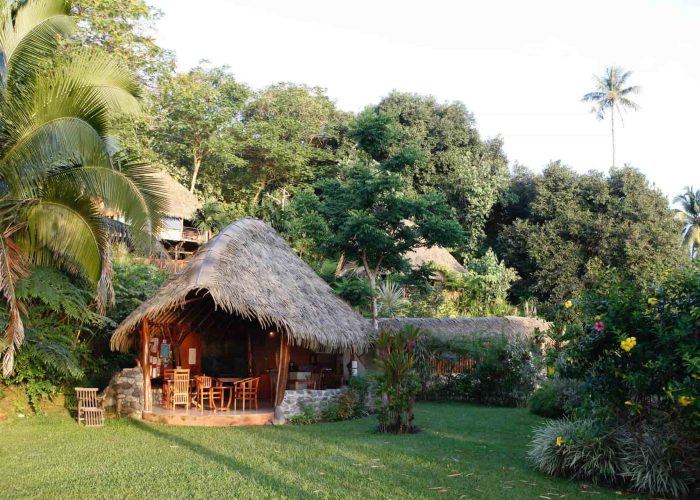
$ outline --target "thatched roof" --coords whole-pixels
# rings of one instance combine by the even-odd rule
[[[196,212],[201,206],[199,199],[192,193],[166,172],[160,171],[153,174],[162,184],[167,197],[166,215],[173,217],[191,220],[194,216]]]
[[[416,268],[433,263],[439,267],[455,273],[464,273],[465,269],[451,254],[448,250],[438,245],[434,245],[430,247],[421,246],[406,253],[405,257],[409,262],[412,268]]]
[[[391,330],[398,330],[407,325],[412,325],[428,331],[439,338],[448,339],[463,336],[479,336],[504,335],[510,338],[530,337],[538,330],[544,333],[550,329],[550,323],[537,318],[506,316],[502,317],[445,318],[387,318],[378,320],[380,329]]]
[[[128,350],[143,319],[148,319],[155,324],[181,323],[203,331],[214,321],[222,321],[234,315],[250,320],[256,320],[265,328],[274,328],[287,334],[290,343],[315,349],[334,350],[354,349],[361,352],[367,341],[368,323],[351,309],[349,305],[335,295],[330,286],[296,255],[274,229],[258,219],[245,218],[232,223],[200,249],[181,272],[174,275],[150,298],[129,315],[116,329],[111,340],[112,349]]]

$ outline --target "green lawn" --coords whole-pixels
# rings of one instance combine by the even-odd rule
[[[111,420],[101,429],[82,429],[66,416],[33,417],[0,423],[0,460],[3,478],[0,497],[66,497],[291,498],[536,498],[620,498],[614,491],[543,476],[528,467],[525,456],[530,430],[541,420],[523,410],[477,407],[458,404],[421,404],[416,417],[425,432],[406,436],[383,435],[373,432],[374,419],[302,427],[208,428],[178,428],[127,420]]]

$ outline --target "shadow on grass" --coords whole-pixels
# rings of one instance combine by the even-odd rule
[[[243,475],[249,480],[254,482],[261,486],[266,486],[278,491],[282,491],[295,497],[302,498],[308,496],[307,492],[287,482],[281,482],[278,478],[242,463],[229,456],[223,454],[209,449],[199,444],[178,436],[162,431],[156,427],[134,419],[130,424],[137,429],[147,433],[157,438],[169,441],[189,450],[199,455],[207,460],[221,464],[233,472],[239,473]]]

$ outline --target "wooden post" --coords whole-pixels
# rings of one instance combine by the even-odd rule
[[[249,329],[248,331],[247,345],[248,351],[248,376],[251,377],[254,375],[253,365],[252,344],[251,333]]]
[[[275,410],[282,403],[287,385],[289,364],[289,344],[284,334],[280,334],[280,353],[278,367],[277,383],[275,393],[275,403],[274,401]]]
[[[141,363],[143,374],[143,412],[152,412],[152,397],[150,371],[150,334],[148,320],[144,319],[141,325]]]

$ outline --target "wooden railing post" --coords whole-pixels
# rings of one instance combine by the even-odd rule
[[[141,325],[140,337],[141,343],[141,363],[143,374],[143,412],[152,412],[152,397],[150,371],[150,332],[148,320],[144,319]]]
[[[280,338],[280,352],[278,364],[278,372],[274,403],[275,411],[275,416],[276,420],[284,419],[282,418],[280,406],[284,398],[288,378],[289,360],[290,356],[289,349],[289,345],[285,335],[281,333]]]

